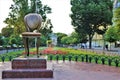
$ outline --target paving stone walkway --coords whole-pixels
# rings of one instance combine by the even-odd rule
[[[66,62],[58,61],[60,62],[52,61],[50,62],[49,60],[47,63],[48,69],[53,69],[54,73],[54,78],[46,78],[48,79],[42,78],[30,79],[30,78],[28,79],[23,78],[25,79],[20,78],[18,79],[19,78],[15,79],[3,79],[6,80],[120,80],[120,68],[118,67],[110,66],[99,64],[90,63],[80,62],[74,62],[64,61]],[[2,70],[12,69],[11,68],[11,62],[7,62],[3,63],[0,63],[0,74],[2,77]],[[0,78],[2,80],[1,77]]]
[[[21,78],[17,79],[19,78],[15,79],[2,79],[5,80],[120,80],[120,67],[109,66],[100,64],[89,63],[81,62],[71,62],[67,61],[63,62],[64,61],[55,62],[57,61],[51,61],[53,62],[48,61],[47,65],[49,69],[53,69],[54,74],[54,78],[46,78],[48,79],[42,78],[31,79],[29,78],[25,79]],[[2,71],[4,70],[11,69],[11,62],[6,62],[4,63],[0,62],[0,80],[3,80],[1,79],[2,75]],[[105,50],[104,52],[107,53],[117,54],[120,55],[120,48],[113,48],[112,51],[107,51]],[[97,53],[102,53],[103,51],[100,49],[93,49],[90,51],[94,51]],[[87,51],[89,51],[91,50],[87,49]],[[83,50],[85,50],[84,48]]]

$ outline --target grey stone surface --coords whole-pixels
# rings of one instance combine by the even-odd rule
[[[66,61],[64,62],[60,61],[58,62],[54,61],[50,62],[48,60],[48,67],[51,67],[54,71],[54,78],[39,78],[31,79],[33,78],[24,79],[26,78],[20,79],[22,78],[12,79],[3,79],[6,80],[120,80],[120,68],[111,66],[103,65],[99,64],[87,63],[82,62],[84,63],[78,62],[70,62]],[[1,72],[1,71],[6,69],[10,69],[11,64],[9,63],[11,62],[7,62],[3,63],[0,63],[0,74]]]

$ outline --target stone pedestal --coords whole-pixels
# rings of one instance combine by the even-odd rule
[[[19,59],[21,58],[17,59],[14,59],[12,62],[12,69],[46,69],[47,68],[46,59],[41,59],[37,58],[39,59],[35,58],[29,58],[31,59],[23,58]]]
[[[3,79],[8,78],[53,78],[53,71],[52,70],[48,70],[47,68],[46,59],[31,58],[30,59],[24,58],[19,59],[21,58],[17,59],[14,59],[12,62],[12,70],[4,70],[2,73],[2,77]]]

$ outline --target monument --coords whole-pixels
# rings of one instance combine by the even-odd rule
[[[26,32],[23,32],[22,34],[25,50],[25,51],[27,54],[27,58],[17,58],[12,60],[12,70],[6,70],[2,71],[2,77],[3,79],[10,78],[53,78],[53,72],[52,70],[48,70],[47,67],[47,60],[43,58],[39,58],[39,44],[40,46],[39,42],[40,36],[41,35],[38,31],[41,26],[42,21],[42,17],[39,15],[41,14],[31,13],[29,14],[24,17],[24,21],[26,26]],[[36,49],[36,53],[38,58],[29,58],[29,38],[37,38]],[[36,30],[36,32],[32,32],[35,30]]]
[[[29,57],[29,38],[37,38],[36,47],[37,58],[38,57],[39,57],[38,51],[40,43],[39,42],[41,34],[39,32],[40,26],[41,28],[42,19],[41,15],[36,13],[31,13],[29,14],[24,17],[24,21],[26,26],[26,32],[22,33],[23,40],[25,49],[25,53],[27,54],[27,57]],[[34,32],[32,31],[37,30]]]

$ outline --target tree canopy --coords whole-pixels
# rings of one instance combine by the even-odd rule
[[[2,35],[5,37],[9,37],[13,34],[14,30],[12,27],[4,27],[6,28],[2,28]]]
[[[4,40],[2,35],[0,33],[0,46],[4,44]]]
[[[96,32],[101,32],[99,31],[105,30],[105,31],[104,31],[99,34],[103,34],[105,33],[106,29],[106,27],[112,23],[111,21],[112,17],[112,1],[110,0],[71,0],[71,4],[72,6],[71,8],[72,14],[70,15],[72,20],[72,25],[73,25],[76,32],[80,35],[88,36],[89,46],[89,48],[91,48],[91,44],[93,36],[95,33]],[[103,26],[103,29],[101,30],[100,27],[101,26]]]
[[[117,34],[116,36],[117,32],[116,29],[113,27],[111,27],[106,31],[105,36],[105,40],[111,43],[117,41]]]
[[[118,37],[118,40],[120,40],[120,35],[119,37],[120,33],[120,6],[119,6],[113,9],[113,20],[112,18],[113,22],[113,27],[116,29]],[[118,1],[119,2],[120,4],[120,1]]]
[[[60,45],[62,44],[61,40],[63,36],[64,37],[68,35],[67,34],[58,32],[59,33],[54,33],[56,34],[58,38],[57,39],[57,44]]]
[[[13,0],[14,4],[12,4],[10,8],[11,12],[9,13],[8,18],[5,19],[7,20],[3,21],[7,24],[8,24],[8,26],[14,27],[14,33],[16,34],[20,34],[25,31],[24,18],[25,15],[29,13],[36,13],[36,11],[39,15],[40,13],[43,19],[43,23],[46,22],[47,19],[46,14],[52,13],[51,12],[51,8],[46,5],[43,5],[41,1],[42,0],[37,0],[37,10],[36,7],[36,0]],[[46,25],[45,30],[50,30],[50,31],[47,32],[50,32],[51,31],[51,28],[53,27],[49,27],[47,26]],[[49,25],[53,24],[50,22],[46,24],[51,24]],[[42,28],[43,29],[44,31],[44,28]]]

